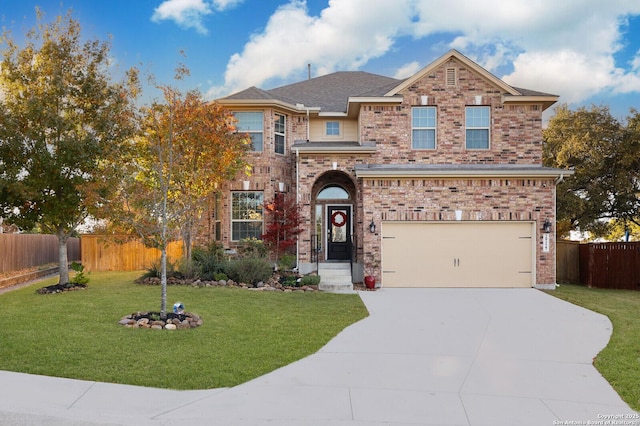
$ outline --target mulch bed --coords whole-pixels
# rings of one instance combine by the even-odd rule
[[[83,290],[87,288],[87,284],[80,284],[71,282],[66,284],[57,284],[39,288],[36,292],[40,294],[53,294],[70,291]]]

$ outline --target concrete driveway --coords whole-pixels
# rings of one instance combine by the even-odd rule
[[[360,294],[370,312],[370,316],[346,329],[316,354],[237,387],[198,391],[172,391],[0,372],[4,392],[0,402],[0,424],[51,425],[121,424],[134,425],[407,425],[517,425],[602,424],[616,416],[628,415],[627,423],[609,423],[640,425],[640,421],[592,365],[592,358],[607,344],[612,326],[607,318],[567,303],[533,289],[383,289]]]

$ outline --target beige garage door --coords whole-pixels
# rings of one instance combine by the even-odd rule
[[[382,286],[387,287],[532,287],[534,283],[533,237],[533,223],[526,222],[382,222]]]

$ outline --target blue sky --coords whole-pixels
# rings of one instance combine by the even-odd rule
[[[152,72],[161,83],[172,84],[173,70],[179,62],[186,64],[193,74],[182,84],[183,88],[199,88],[210,100],[252,86],[268,89],[307,78],[307,64],[311,64],[312,77],[340,70],[361,70],[398,78],[410,76],[452,48],[457,49],[512,85],[559,95],[574,108],[592,103],[609,105],[616,117],[623,119],[631,106],[640,109],[640,1],[633,0],[235,0],[0,0],[0,18],[3,28],[10,29],[17,40],[35,21],[35,7],[39,6],[50,20],[72,8],[74,17],[82,24],[84,37],[104,39],[111,36],[114,74],[133,66]]]

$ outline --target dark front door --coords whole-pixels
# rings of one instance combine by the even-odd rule
[[[327,246],[327,260],[349,260],[351,256],[351,250],[350,246],[351,238],[351,206],[328,206]]]

